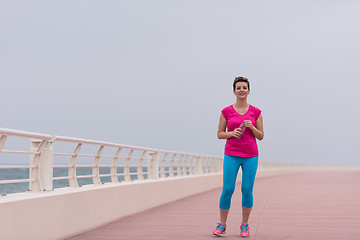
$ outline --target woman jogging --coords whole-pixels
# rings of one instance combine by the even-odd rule
[[[220,221],[213,233],[214,235],[221,236],[226,232],[226,222],[231,203],[231,199],[234,191],[238,171],[241,165],[242,171],[242,181],[241,185],[242,199],[242,222],[240,228],[241,232],[240,235],[244,237],[250,236],[248,221],[253,205],[253,187],[258,164],[258,151],[256,139],[262,140],[264,136],[262,115],[261,110],[247,103],[247,98],[250,92],[250,84],[247,78],[243,77],[236,77],[233,83],[233,92],[236,97],[236,103],[225,108],[221,112],[217,135],[219,139],[227,139],[225,147],[225,151],[223,167],[223,187],[219,203],[220,213]]]

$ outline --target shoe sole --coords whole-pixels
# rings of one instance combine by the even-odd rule
[[[239,235],[242,237],[250,237],[252,235]]]
[[[221,234],[213,233],[214,236],[221,237],[225,235],[225,232]]]

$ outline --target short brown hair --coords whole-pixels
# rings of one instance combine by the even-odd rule
[[[233,86],[233,90],[235,90],[236,84],[236,83],[241,82],[246,82],[249,90],[250,90],[250,85],[249,80],[245,77],[237,77],[234,79]]]

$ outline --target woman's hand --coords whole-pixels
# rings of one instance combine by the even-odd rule
[[[236,128],[235,130],[231,132],[232,134],[231,138],[232,137],[239,138],[242,134],[241,128]]]
[[[226,132],[226,130],[227,122],[222,113],[220,115],[219,125],[218,129],[217,136],[220,139],[228,139],[232,137],[238,138],[241,137],[242,133],[243,132],[241,128],[236,128],[234,131],[230,132]],[[260,114],[259,118],[256,121],[256,127],[254,126],[250,120],[245,120],[244,123],[244,128],[248,127],[252,132],[257,139],[262,140],[264,136],[262,115]]]
[[[249,119],[244,121],[244,126],[248,127],[252,132],[254,135],[258,140],[262,140],[264,138],[263,123],[263,119],[261,113],[260,115],[256,121],[256,128]]]
[[[251,129],[255,128],[254,127],[251,121],[249,120],[244,120],[244,126],[249,128]]]

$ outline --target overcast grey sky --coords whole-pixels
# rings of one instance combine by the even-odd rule
[[[4,1],[0,3],[0,35],[1,127],[13,129],[156,148],[222,156],[225,142],[216,138],[220,110],[236,101],[232,91],[232,82],[235,76],[247,76],[251,83],[249,103],[263,110],[265,138],[259,144],[261,161],[316,164],[360,165],[359,140],[360,96],[359,91],[360,23],[360,1],[341,1],[297,1],[183,0],[179,1],[159,0],[120,0]]]

